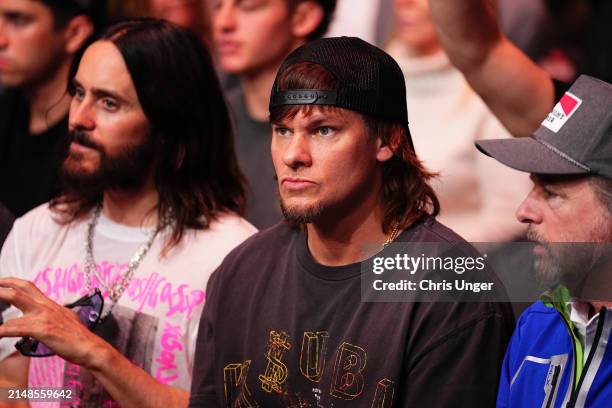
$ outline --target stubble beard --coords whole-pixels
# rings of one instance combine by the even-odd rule
[[[568,237],[567,242],[549,242],[530,225],[526,235],[527,239],[537,242],[545,248],[545,253],[535,257],[535,269],[537,281],[549,288],[561,285],[572,287],[578,286],[591,271],[601,266],[601,262],[608,262],[610,258],[610,239],[612,233],[607,226],[607,220],[602,219],[601,215],[597,215],[593,221],[593,228],[585,242],[570,242],[572,238]]]

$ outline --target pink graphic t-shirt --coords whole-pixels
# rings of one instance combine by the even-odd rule
[[[206,296],[205,291],[207,280],[228,252],[256,231],[247,221],[235,215],[225,214],[203,231],[189,230],[179,245],[165,257],[160,258],[167,231],[157,236],[151,248],[135,272],[125,291],[113,310],[112,316],[96,329],[97,333],[160,383],[189,390],[196,337],[199,320]],[[0,254],[0,276],[10,276],[33,281],[47,296],[61,304],[69,303],[88,293],[84,268],[87,229],[90,219],[64,226],[57,223],[47,205],[42,205],[17,220]],[[102,290],[107,308],[110,303],[105,287],[111,287],[126,269],[129,261],[148,239],[151,231],[147,229],[116,224],[101,214],[94,236],[94,257],[100,278],[93,277],[93,284]],[[67,404],[74,406],[118,406],[87,370],[56,357],[30,358],[29,387],[54,387],[74,390],[75,398]],[[15,352],[14,344],[17,338],[0,339],[0,361]],[[1,313],[5,321],[20,315],[18,310],[12,307]],[[60,405],[45,403],[41,406]]]

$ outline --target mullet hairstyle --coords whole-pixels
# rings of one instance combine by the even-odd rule
[[[135,86],[139,101],[151,126],[150,136],[156,152],[150,163],[154,168],[154,181],[160,198],[156,209],[159,219],[170,219],[172,232],[163,253],[179,244],[187,229],[206,229],[219,213],[231,211],[241,215],[244,210],[244,179],[238,165],[234,150],[233,135],[229,114],[210,54],[196,35],[167,21],[151,19],[136,19],[111,26],[100,39],[112,42],[120,51]],[[77,191],[68,191],[51,201],[51,209],[60,215],[60,222],[69,223],[89,213],[102,199],[101,193],[88,197]]]
[[[384,145],[391,146],[397,143],[393,157],[382,164],[383,191],[382,198],[384,206],[383,231],[388,235],[397,224],[402,230],[407,228],[426,213],[436,217],[440,210],[439,200],[428,182],[438,174],[427,171],[410,145],[410,135],[408,125],[373,117],[365,114],[361,114],[369,137],[380,138]],[[337,81],[333,74],[319,64],[307,62],[301,62],[286,69],[278,78],[278,85],[281,91],[297,89],[332,90],[337,89]],[[295,117],[301,111],[308,115],[314,108],[329,111],[340,108],[332,106],[294,105],[286,105],[273,110],[269,116],[272,123]],[[394,135],[398,136],[396,141]]]

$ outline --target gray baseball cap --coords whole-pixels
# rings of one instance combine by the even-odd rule
[[[483,140],[476,142],[477,148],[485,154],[512,168],[526,172],[545,175],[598,175],[612,179],[612,85],[590,76],[581,75],[559,101],[535,133],[528,137],[509,139]]]

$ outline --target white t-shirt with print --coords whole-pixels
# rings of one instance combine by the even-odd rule
[[[184,389],[189,390],[199,318],[204,304],[206,283],[225,255],[257,230],[246,221],[236,215],[224,214],[204,231],[188,230],[179,245],[161,259],[160,254],[164,246],[167,230],[158,235],[113,310],[111,323],[100,328],[102,335],[135,364],[140,366],[159,382]],[[84,271],[87,231],[91,216],[81,222],[65,225],[57,224],[47,205],[42,205],[17,220],[0,254],[0,277],[15,277],[32,281],[49,297],[60,304],[67,304],[88,293]],[[94,235],[94,259],[100,275],[108,287],[120,277],[127,267],[128,262],[147,241],[152,230],[116,224],[101,214]],[[55,357],[30,358],[29,387],[53,387],[74,389],[80,404],[112,407],[116,404],[102,391],[101,387],[86,370]],[[0,361],[15,352],[14,344],[17,338],[0,339]],[[5,321],[20,315],[18,310],[12,307],[1,313]],[[102,286],[95,277],[92,282],[103,291],[106,309],[110,303]]]

